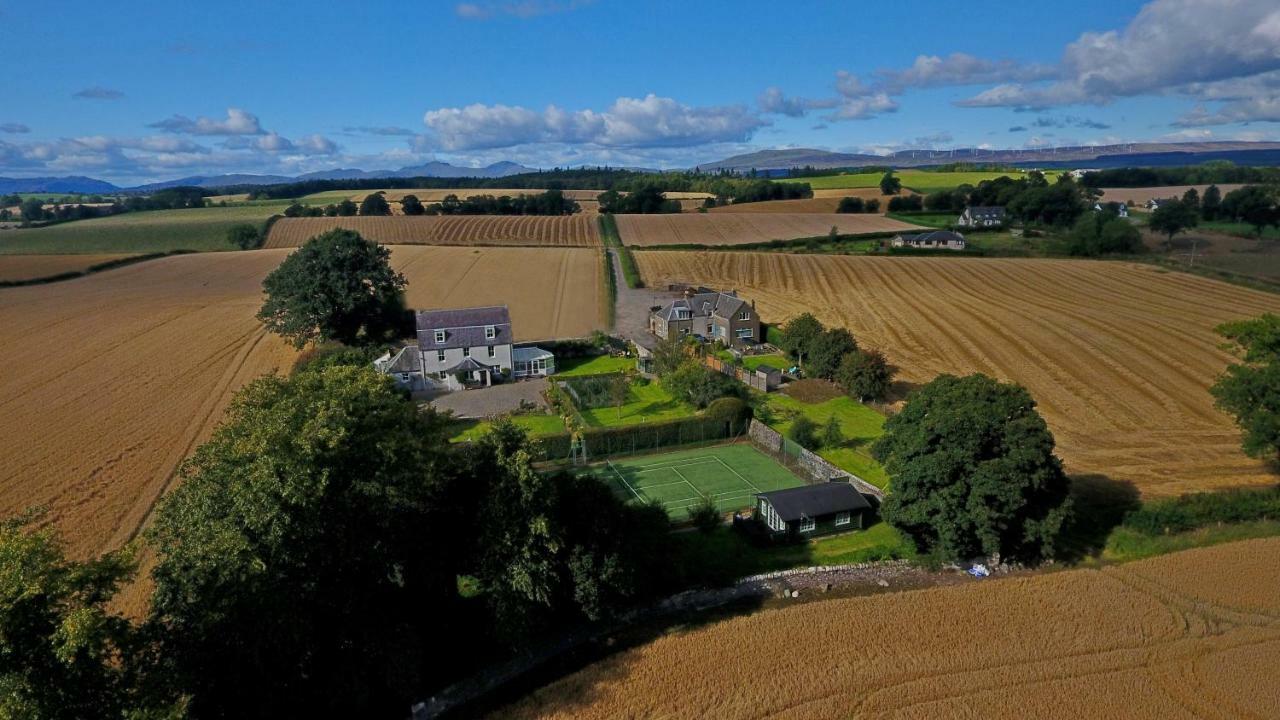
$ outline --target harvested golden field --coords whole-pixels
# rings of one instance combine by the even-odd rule
[[[295,352],[274,336],[267,335],[254,316],[261,303],[261,279],[285,257],[284,250],[174,256],[60,283],[0,290],[0,439],[0,515],[9,516],[36,505],[48,507],[49,519],[79,557],[120,546],[136,533],[169,483],[177,466],[214,427],[233,393],[255,376],[291,367]]]
[[[408,280],[406,299],[409,307],[417,309],[494,305],[508,305],[517,341],[526,341],[588,336],[593,330],[603,329],[602,261],[599,250],[576,248],[475,248],[399,246],[392,249],[392,263]]]
[[[1213,328],[1221,322],[1280,311],[1280,296],[1143,265],[1092,261],[937,258],[891,258],[789,254],[646,251],[635,254],[646,283],[653,288],[680,281],[736,289],[758,302],[764,320],[778,323],[807,310],[826,323],[849,328],[864,345],[883,349],[906,382],[923,383],[940,373],[982,372],[1027,386],[1052,429],[1069,473],[1102,475],[1136,484],[1145,495],[1166,495],[1240,485],[1273,484],[1276,476],[1261,462],[1246,457],[1240,449],[1240,433],[1229,418],[1214,407],[1208,388],[1230,360]]]
[[[819,213],[834,214],[840,202],[840,198],[817,198],[756,202],[727,205],[709,209],[708,213]],[[687,207],[685,212],[691,211]]]
[[[129,254],[65,255],[0,255],[0,282],[26,280],[48,277],[70,272],[81,272],[93,265],[133,256]]]
[[[617,215],[616,219],[622,241],[632,246],[653,246],[691,244],[713,246],[738,245],[827,235],[833,225],[846,234],[881,232],[918,231],[920,227],[874,214],[760,213],[709,213],[698,213],[638,215]]]
[[[861,188],[823,189],[813,189],[813,195],[814,199],[824,199],[848,197],[860,197],[864,199],[879,199],[881,203],[881,209],[884,210],[889,200],[894,196],[881,193],[878,187]],[[898,195],[906,196],[919,194],[904,187]]]
[[[1140,207],[1152,199],[1180,197],[1189,189],[1194,187],[1202,197],[1209,185],[1185,185],[1181,186],[1170,186],[1135,188],[1103,188],[1102,201],[1127,203],[1131,201]],[[1241,184],[1221,184],[1217,186],[1223,196],[1231,191],[1245,186]]]
[[[410,188],[406,189],[362,190],[345,190],[327,191],[306,196],[301,199],[309,204],[322,204],[350,199],[358,203],[370,194],[381,191],[389,202],[398,203],[405,195],[414,195],[425,204],[439,202],[449,195],[454,195],[461,199],[479,195],[512,196],[544,193],[546,189],[475,188],[433,189]],[[597,190],[587,190],[567,189],[562,191],[566,197],[577,200],[594,200],[603,191]]]
[[[1273,670],[1280,661],[1280,539],[1265,539],[1185,552],[1117,567],[1008,578],[915,591],[811,602],[762,612],[666,636],[600,662],[544,688],[494,717],[516,718],[716,717],[721,718],[938,718],[1227,718],[1280,716],[1280,676]],[[1271,589],[1266,605],[1244,611],[1218,600],[1257,587]],[[1202,578],[1224,564],[1236,572]],[[1209,598],[1200,591],[1211,583],[1219,586]]]
[[[474,245],[580,247],[596,247],[601,245],[596,217],[579,213],[572,216],[429,216],[285,218],[274,223],[264,245],[268,248],[298,247],[311,238],[328,230],[341,227],[355,230],[365,237],[383,244],[438,245]]]

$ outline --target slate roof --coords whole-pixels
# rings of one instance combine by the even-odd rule
[[[421,373],[421,356],[417,348],[410,346],[405,346],[395,355],[379,366],[381,372],[390,374],[405,373]]]
[[[656,314],[667,321],[679,319],[676,314],[677,309],[684,308],[690,310],[690,318],[716,316],[732,319],[742,306],[747,305],[746,301],[732,293],[711,291],[696,293],[687,298],[681,298],[673,301],[662,307]]]
[[[975,219],[1001,219],[1005,216],[1006,212],[1005,208],[1000,206],[975,206],[967,208],[966,212]]]
[[[442,371],[446,373],[467,372],[479,370],[493,370],[493,367],[479,362],[472,357],[465,357],[453,366]]]
[[[416,325],[419,348],[424,351],[506,344],[513,343],[513,334],[507,306],[491,306],[457,309],[416,311]],[[496,333],[494,338],[485,338],[486,326],[494,325]],[[445,340],[441,344],[435,341],[436,330],[445,330]]]
[[[904,242],[909,244],[926,243],[944,244],[952,242],[957,242],[964,243],[964,237],[958,233],[945,230],[938,230],[916,234],[902,234],[900,236]]]
[[[844,481],[831,481],[831,482],[760,493],[755,497],[767,499],[780,518],[788,522],[798,520],[803,517],[814,518],[839,512],[867,510],[872,507],[865,497],[849,483]]]

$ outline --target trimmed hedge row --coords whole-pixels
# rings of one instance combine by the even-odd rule
[[[64,272],[49,276],[19,280],[0,281],[0,287],[18,287],[45,284],[74,279],[95,273],[174,255],[189,254],[196,251],[188,250],[175,250],[171,251],[151,253],[120,258],[91,265],[84,270]]]
[[[692,417],[639,425],[588,429],[580,433],[588,459],[601,459],[612,456],[656,451],[665,448],[729,439],[746,432],[747,420],[732,421],[698,417]],[[573,437],[568,433],[537,438],[541,456],[536,461],[560,461],[570,458]]]
[[[1184,532],[1219,523],[1238,523],[1269,519],[1280,519],[1280,486],[1262,489],[1240,489],[1206,493],[1187,494],[1176,498],[1149,501],[1127,515],[1122,523],[1126,527],[1147,535],[1158,535]]]

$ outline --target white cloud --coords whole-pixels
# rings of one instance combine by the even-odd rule
[[[29,133],[30,129],[27,125],[20,123],[14,123],[9,123],[0,124],[0,132],[11,134],[22,134]]]
[[[592,4],[593,0],[524,0],[498,1],[486,0],[488,1],[458,3],[454,8],[456,16],[471,20],[486,20],[501,16],[506,16],[524,19],[545,15],[567,12]]]
[[[73,94],[72,98],[81,99],[106,100],[115,100],[124,98],[125,94],[121,91],[99,86],[88,87]]]
[[[176,114],[170,118],[153,123],[148,126],[167,132],[175,133],[212,136],[259,135],[264,133],[257,116],[239,108],[228,108],[226,118],[221,120],[204,117],[192,118]]]
[[[884,88],[896,95],[906,89],[995,83],[1036,81],[1050,77],[1056,72],[1053,68],[1038,64],[1024,65],[1011,60],[988,60],[965,53],[957,52],[944,57],[933,55],[919,55],[910,67],[902,70],[881,70],[877,72]]]
[[[886,93],[879,93],[862,97],[846,98],[839,103],[833,112],[824,118],[835,121],[844,120],[856,120],[869,119],[878,115],[897,111],[899,107],[898,103]]]
[[[448,151],[478,150],[544,143],[584,144],[602,147],[685,147],[717,142],[734,142],[749,139],[765,122],[742,106],[691,107],[671,99],[650,94],[643,98],[620,98],[603,111],[567,111],[552,105],[541,112],[517,106],[475,104],[461,108],[444,108],[425,112],[424,122],[432,137],[419,143]]]
[[[1187,91],[1198,86],[1203,93],[1206,84],[1233,81],[1280,69],[1280,11],[1273,0],[1156,0],[1146,5],[1122,31],[1088,32],[1066,47],[1056,72],[1058,80],[1042,87],[1022,81],[1006,82],[958,103],[970,107],[1008,107],[1038,109],[1071,104],[1105,104],[1122,97]]]
[[[1175,121],[1173,125],[1181,127],[1193,127],[1236,123],[1265,122],[1280,122],[1280,94],[1267,96],[1260,96],[1226,103],[1214,111],[1210,111],[1203,105],[1198,105]]]
[[[837,101],[832,99],[813,99],[797,97],[787,97],[779,87],[769,87],[758,97],[757,103],[762,113],[779,114],[791,117],[800,117],[805,115],[809,110],[829,108],[836,106]]]

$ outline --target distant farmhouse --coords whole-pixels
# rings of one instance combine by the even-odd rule
[[[892,247],[902,248],[964,250],[966,246],[965,236],[952,231],[938,230],[917,234],[901,234],[894,237],[891,242]]]
[[[1005,207],[987,206],[974,206],[965,209],[955,224],[960,227],[977,228],[998,227],[1004,224],[1006,217]]]
[[[1095,212],[1112,211],[1116,213],[1118,217],[1124,218],[1128,218],[1129,214],[1127,206],[1123,203],[1117,202],[1107,202],[1105,203],[1099,202],[1094,205],[1093,209]]]
[[[514,348],[511,320],[506,305],[455,309],[417,311],[416,316],[417,345],[403,348],[393,356],[389,353],[377,359],[374,364],[379,371],[394,377],[400,386],[412,390],[453,390],[489,386],[507,379],[550,375],[555,372],[554,355],[537,347]]]
[[[651,332],[658,337],[665,339],[673,335],[679,337],[690,335],[699,336],[708,340],[719,340],[729,346],[755,345],[763,341],[759,317],[753,304],[738,297],[736,291],[723,292],[702,288],[686,291],[685,296],[675,300],[651,313],[649,323]]]
[[[756,510],[754,515],[764,526],[772,538],[804,537],[864,528],[866,516],[873,514],[873,507],[866,497],[847,481],[835,480],[828,482],[756,494]]]

